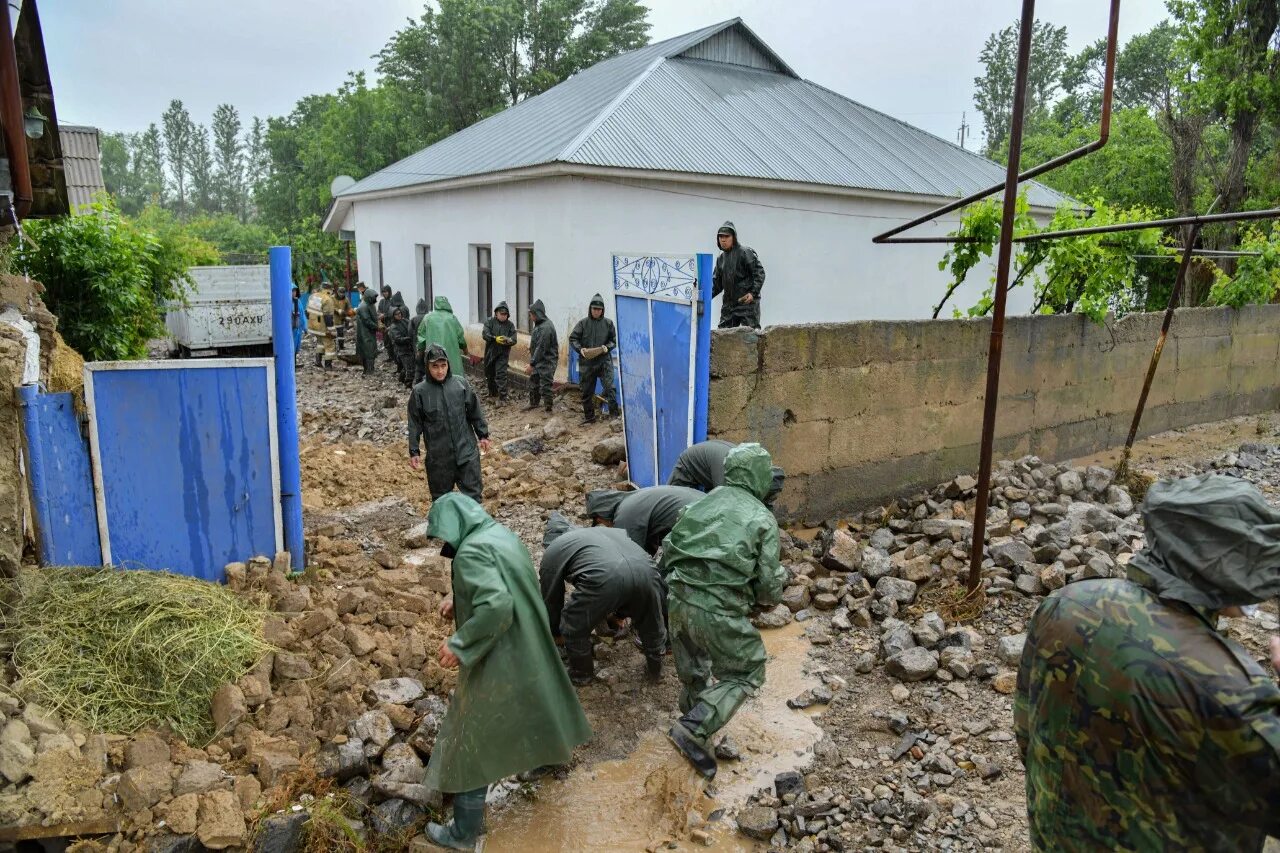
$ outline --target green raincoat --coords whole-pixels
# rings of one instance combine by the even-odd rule
[[[466,377],[461,353],[467,348],[463,327],[453,313],[449,300],[443,296],[436,296],[434,300],[434,309],[418,324],[417,342],[416,346],[418,351],[423,351],[432,344],[440,345],[447,353],[453,374],[461,378]]]
[[[378,317],[375,306],[376,298],[372,290],[367,290],[365,294],[361,305],[356,313],[356,350],[363,363],[367,362],[372,363],[377,354],[377,345]]]
[[[685,715],[681,722],[693,737],[704,742],[728,722],[741,704],[764,684],[766,655],[762,639],[746,615],[754,604],[770,605],[780,601],[786,574],[779,561],[779,534],[776,520],[762,502],[773,480],[769,453],[756,443],[737,445],[725,459],[725,484],[687,507],[662,545],[662,563],[669,585],[669,627],[674,659],[682,687],[679,703]]]
[[[454,492],[435,500],[428,515],[429,535],[453,546],[452,584],[456,630],[446,642],[461,662],[457,685],[431,755],[425,779],[427,787],[449,793],[471,791],[517,773],[550,764],[569,762],[573,748],[591,738],[592,732],[557,653],[540,593],[539,580],[528,551],[514,534],[491,518],[474,500]]]

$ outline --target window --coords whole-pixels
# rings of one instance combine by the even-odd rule
[[[370,284],[375,291],[379,291],[384,281],[383,273],[382,250],[380,241],[370,241],[371,270],[375,276],[375,280]]]
[[[427,302],[430,309],[434,301],[432,271],[431,246],[418,243],[416,262],[419,273],[418,277],[421,284],[421,292],[423,297]]]
[[[475,246],[476,288],[476,304],[478,319],[482,321],[490,316],[493,310],[492,277],[491,248],[487,245]]]
[[[533,246],[515,247],[516,309],[516,325],[522,331],[531,332],[528,316],[529,309],[534,300],[534,267]]]

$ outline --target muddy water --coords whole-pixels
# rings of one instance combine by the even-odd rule
[[[716,781],[709,790],[665,737],[666,722],[643,735],[634,751],[626,758],[575,769],[566,779],[545,781],[531,797],[513,793],[506,805],[490,810],[488,833],[481,848],[486,853],[586,853],[590,851],[644,851],[668,841],[678,841],[681,849],[708,849],[725,853],[745,853],[764,849],[736,833],[730,816],[756,788],[771,786],[775,774],[804,766],[821,732],[809,715],[787,708],[786,701],[818,683],[802,671],[810,648],[800,625],[762,632],[769,658],[766,683],[758,696],[748,701],[725,729],[743,754],[739,762],[721,762]],[[686,842],[690,830],[700,828],[710,833],[712,845],[708,848]]]

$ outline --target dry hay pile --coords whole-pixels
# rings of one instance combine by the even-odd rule
[[[83,376],[84,360],[77,351],[70,347],[59,333],[55,333],[55,343],[49,375],[49,391],[53,393],[64,392],[72,392],[78,394],[82,391],[84,383]]]
[[[12,650],[13,663],[22,680],[22,691],[29,699],[101,731],[128,733],[149,726],[167,726],[190,743],[202,742],[212,735],[210,700],[218,687],[245,674],[271,648],[262,639],[264,613],[217,584],[163,572],[135,570],[38,568],[24,570],[6,583],[9,602],[1,627]]]

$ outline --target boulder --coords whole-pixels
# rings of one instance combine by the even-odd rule
[[[396,731],[394,726],[387,714],[380,710],[372,710],[363,714],[348,724],[348,735],[363,742],[366,757],[372,758],[380,755],[387,744],[395,735]]]
[[[248,706],[246,698],[240,687],[236,684],[228,682],[220,686],[212,697],[211,710],[213,721],[217,732],[224,734],[231,732],[248,714]],[[164,761],[169,760],[169,751],[167,745],[164,750]]]
[[[170,764],[171,752],[169,745],[157,735],[141,735],[125,746],[125,769],[132,769],[153,764]],[[32,728],[32,733],[37,734],[47,733]]]
[[[398,835],[425,817],[425,810],[412,803],[398,798],[384,801],[369,811],[370,826],[377,835]]]
[[[892,620],[897,623],[885,630],[880,639],[883,654],[887,659],[907,649],[915,647],[916,643],[910,628],[904,623]]]
[[[227,780],[220,765],[205,761],[191,761],[186,765],[173,785],[173,792],[175,796],[203,793],[216,787],[223,786]],[[185,834],[190,831],[174,830]]]
[[[410,705],[425,694],[424,684],[416,679],[402,677],[381,680],[370,684],[366,696],[366,701],[379,704]]]
[[[885,575],[877,580],[875,586],[875,594],[877,598],[895,601],[899,604],[910,604],[915,598],[917,591],[917,585],[913,582]]]
[[[1006,541],[993,544],[989,546],[989,553],[996,565],[1005,568],[1018,568],[1027,563],[1035,561],[1035,555],[1030,546],[1018,539],[1011,539]]]
[[[835,530],[832,535],[821,561],[823,566],[829,570],[847,573],[857,571],[861,566],[862,562],[863,550],[853,535],[844,530]]]
[[[428,523],[424,521],[411,528],[404,534],[403,543],[405,548],[416,549],[427,547],[430,542],[428,534]]]
[[[341,782],[360,775],[367,775],[369,768],[368,760],[365,755],[363,742],[356,738],[349,738],[341,743],[327,743],[317,753],[314,760],[317,774],[325,778],[335,778]]]
[[[596,444],[592,450],[592,459],[596,464],[605,465],[614,465],[626,459],[626,448],[625,439],[620,436],[612,436],[602,440]]]
[[[531,435],[521,437],[504,442],[501,446],[502,451],[509,456],[518,457],[527,454],[542,454],[546,448],[542,437]]]
[[[786,588],[783,592],[781,602],[793,613],[798,612],[808,607],[811,600],[811,595],[808,586],[802,585],[794,585]]]
[[[740,832],[748,837],[767,842],[779,829],[779,815],[775,809],[762,806],[750,806],[740,811],[736,817],[736,821]]]
[[[880,550],[872,548],[863,548],[860,572],[867,581],[873,583],[881,578],[889,575],[893,572],[894,566],[888,554]]]
[[[1084,490],[1084,482],[1080,474],[1076,471],[1068,470],[1058,475],[1055,481],[1056,488],[1060,494],[1073,496]]]
[[[120,778],[117,789],[117,795],[126,810],[132,812],[142,811],[151,808],[164,797],[169,795],[172,789],[171,765],[166,764],[151,764],[126,771]]]
[[[243,845],[246,835],[246,826],[237,798],[229,791],[215,791],[202,796],[199,803],[197,836],[202,844],[209,849],[217,850]]]
[[[996,656],[1004,664],[1015,667],[1019,665],[1027,638],[1025,632],[1019,634],[1001,637],[997,643]]]
[[[164,819],[169,828],[175,833],[182,835],[191,835],[197,832],[199,796],[195,793],[185,793],[174,798],[164,809]]]
[[[290,812],[265,817],[259,824],[253,847],[253,853],[297,853],[302,847],[304,826],[311,817],[306,811]]]
[[[903,651],[887,659],[885,665],[888,674],[904,682],[922,681],[932,676],[939,669],[939,658],[937,653],[917,646]]]

